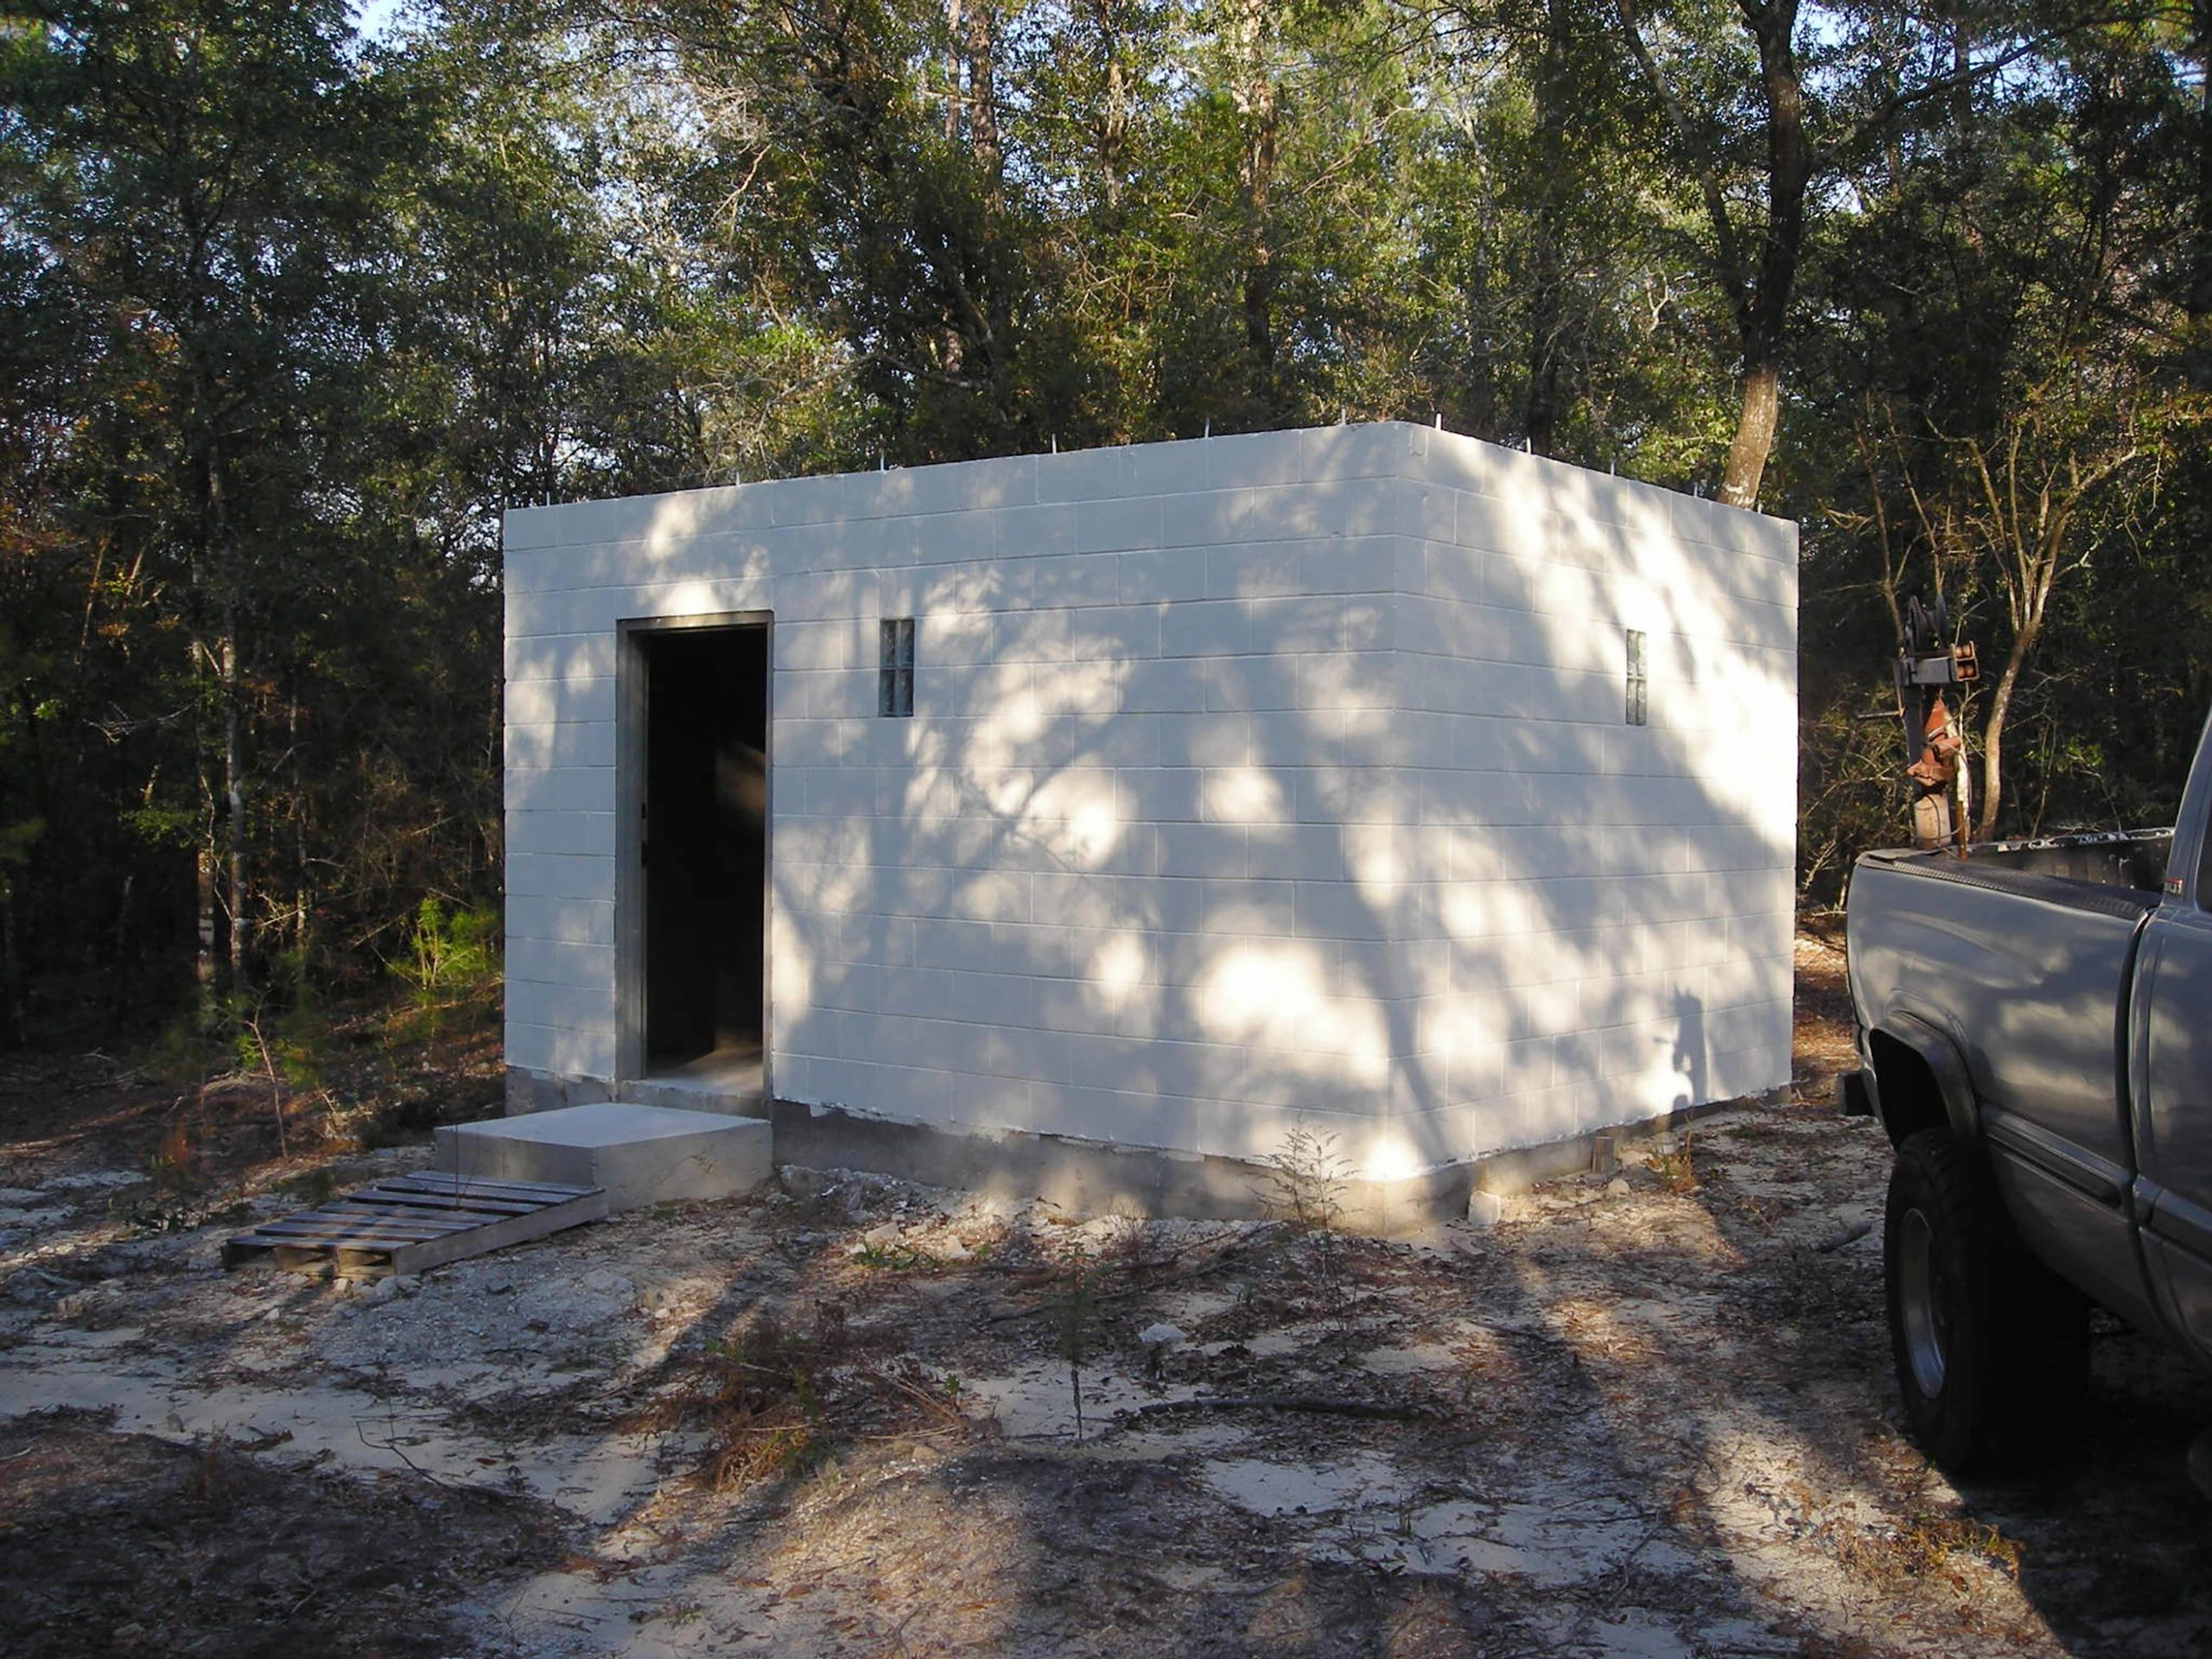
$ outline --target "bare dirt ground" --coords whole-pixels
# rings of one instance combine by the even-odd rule
[[[175,1182],[175,1112],[104,1060],[21,1068],[0,1080],[0,1644],[21,1654],[1175,1654],[1704,1656],[2168,1655],[2212,1652],[2212,1511],[2183,1478],[2183,1446],[2212,1414],[2212,1388],[2139,1336],[2108,1325],[2080,1435],[2034,1483],[1955,1488],[1900,1435],[1881,1313],[1878,1220],[1888,1153],[1877,1128],[1830,1113],[1827,1077],[1849,1055],[1837,952],[1801,944],[1798,1085],[1788,1103],[1729,1112],[1631,1155],[1618,1176],[1568,1179],[1508,1201],[1499,1225],[1381,1243],[1281,1225],[1067,1217],[1037,1202],[804,1170],[752,1199],[643,1212],[376,1290],[217,1264],[222,1236],[344,1181],[423,1163],[422,1146],[275,1157],[236,1120],[207,1132],[241,1145],[195,1188]],[[480,1090],[480,1053],[454,1088]]]

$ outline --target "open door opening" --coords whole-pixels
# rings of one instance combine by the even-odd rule
[[[646,714],[641,857],[644,898],[645,1057],[648,1074],[711,1071],[759,1062],[765,1039],[768,690],[768,630],[760,624],[644,632],[639,637],[645,671]]]

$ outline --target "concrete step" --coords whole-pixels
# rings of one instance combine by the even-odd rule
[[[747,1191],[767,1179],[772,1172],[771,1126],[766,1120],[624,1103],[606,1102],[436,1129],[434,1167],[463,1176],[604,1187],[614,1211],[667,1200],[722,1198]]]

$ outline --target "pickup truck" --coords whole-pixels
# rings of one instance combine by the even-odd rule
[[[1950,850],[1869,852],[1856,862],[1847,906],[1848,970],[1860,1069],[1843,1080],[1843,1109],[1878,1116],[1896,1151],[1885,1216],[1885,1281],[1893,1357],[1911,1432],[1936,1463],[1955,1475],[2018,1471],[2063,1437],[2087,1378],[2088,1316],[2092,1301],[2212,1364],[2212,725],[2207,725],[2174,829],[1974,845],[1963,858]],[[2212,1438],[2190,1449],[2190,1471],[2204,1484],[2212,1459]]]

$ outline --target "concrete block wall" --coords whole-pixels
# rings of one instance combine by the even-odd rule
[[[1232,1156],[1264,1156],[1299,1120],[1331,1130],[1363,1173],[1382,1178],[1669,1109],[1645,1044],[1696,1003],[1702,1058],[1673,1085],[1726,1094],[1784,1081],[1794,731],[1794,531],[1779,524],[1390,423],[1026,458],[518,512],[508,517],[509,1064],[528,1071],[619,1083],[614,894],[620,620],[772,611],[771,1085],[780,1097],[980,1130],[1013,1128]],[[878,620],[917,618],[915,717],[875,716]],[[1649,620],[1653,726],[1622,735],[1619,618]],[[1779,1067],[1771,1064],[1774,963],[1782,988]]]
[[[1789,1077],[1796,754],[1796,532],[1794,524],[1438,433],[1412,470],[1397,663],[1407,825],[1399,848],[1401,958],[1414,1006],[1412,1058],[1400,1071],[1403,1133],[1424,1164],[1474,1145],[1526,1146],[1781,1085]],[[1646,724],[1627,719],[1629,631],[1643,634]]]

